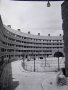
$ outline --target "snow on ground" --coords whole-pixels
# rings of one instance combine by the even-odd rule
[[[5,69],[7,70],[7,67],[9,69],[8,72],[9,74],[11,70],[12,75],[11,79],[8,79],[8,81],[9,83],[7,84],[11,84],[9,89],[5,89],[8,90],[62,90],[60,89],[64,90],[68,90],[68,86],[64,86],[60,87],[58,86],[57,88],[56,80],[57,72],[42,72],[44,73],[39,72],[35,72],[25,71],[22,66],[22,62],[20,59],[19,61],[15,61],[11,63],[8,64]],[[5,80],[4,80],[5,82],[7,81]],[[52,84],[49,83],[53,82],[52,83]],[[11,69],[10,67],[11,65]],[[5,76],[7,76],[6,74]]]
[[[54,72],[50,73],[52,72],[44,73],[37,72],[39,73],[35,72],[30,72],[23,70],[23,68],[21,66],[21,62],[19,61],[14,63],[13,61],[12,66],[12,73],[13,71],[12,75],[14,79],[15,78],[14,80],[19,81],[19,86],[14,90],[48,90],[43,88],[44,85],[41,84],[45,81],[43,80],[46,80],[50,77],[52,77],[56,75],[56,73]],[[15,69],[16,69],[16,70],[15,71]]]

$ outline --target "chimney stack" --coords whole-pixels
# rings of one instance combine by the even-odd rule
[[[63,36],[61,34],[58,36]]]
[[[9,28],[11,28],[11,25],[8,25]]]
[[[50,36],[50,34],[47,35]]]
[[[17,30],[20,31],[20,29]]]
[[[37,34],[40,36],[40,33]]]
[[[30,31],[28,31],[28,34],[30,34]]]

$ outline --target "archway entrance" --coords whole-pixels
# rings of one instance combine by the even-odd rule
[[[60,70],[59,58],[60,57],[64,57],[63,53],[58,51],[56,53],[55,51],[54,57],[57,57],[58,59],[58,70]]]
[[[58,51],[59,52],[55,52],[54,57],[64,57],[63,53]]]

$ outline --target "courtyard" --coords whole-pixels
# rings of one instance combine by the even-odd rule
[[[1,79],[3,85],[2,88],[3,86],[2,90],[68,90],[68,86],[64,85],[66,86],[60,86],[62,87],[57,86],[56,81],[56,79],[58,72],[42,72],[44,73],[38,72],[32,72],[24,70],[22,66],[23,61],[21,60],[17,60],[19,61],[15,61],[8,64],[7,65],[4,69],[2,77],[2,81]]]

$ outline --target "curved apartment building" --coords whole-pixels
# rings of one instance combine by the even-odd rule
[[[33,56],[37,57],[48,56],[55,56],[55,53],[59,51],[60,52],[64,55],[63,46],[64,46],[63,37],[61,34],[58,36],[50,36],[50,34],[47,36],[41,36],[39,32],[38,35],[32,35],[29,31],[28,34],[21,32],[19,28],[17,31],[13,29],[12,29],[10,25],[7,26],[3,25],[3,23],[0,15],[0,62],[3,61],[10,59],[12,60],[13,59],[21,58],[25,56],[25,57],[30,56],[30,57]]]

